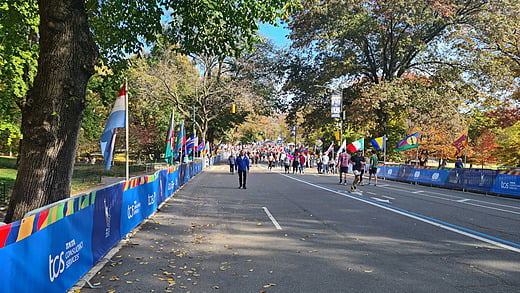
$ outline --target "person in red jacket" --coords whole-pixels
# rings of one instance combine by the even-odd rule
[[[339,155],[337,160],[337,164],[339,176],[339,184],[342,184],[347,185],[347,178],[348,168],[350,160],[350,155],[345,151],[347,150],[343,150]]]

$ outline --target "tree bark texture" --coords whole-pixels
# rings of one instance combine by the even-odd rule
[[[10,222],[21,219],[27,212],[70,196],[70,187],[77,145],[85,104],[87,82],[94,72],[94,66],[97,61],[99,53],[90,33],[84,0],[38,0],[40,19],[40,51],[38,63],[38,72],[32,88],[28,93],[26,104],[22,108],[22,128],[23,138],[17,176],[5,221]]]

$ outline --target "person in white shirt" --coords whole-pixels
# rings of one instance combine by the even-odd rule
[[[326,152],[322,157],[322,163],[323,173],[326,174],[328,173],[329,157]]]

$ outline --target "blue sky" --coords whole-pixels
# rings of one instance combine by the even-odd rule
[[[286,37],[289,33],[291,31],[287,29],[285,25],[281,25],[277,27],[274,26],[269,24],[260,24],[260,29],[259,31],[260,35],[264,37],[272,40],[276,46],[282,48],[286,46],[289,46],[290,42],[290,40]]]

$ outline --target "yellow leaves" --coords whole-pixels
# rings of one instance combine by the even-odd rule
[[[113,276],[108,280],[111,281],[119,281],[120,279],[120,277],[118,276]]]
[[[224,262],[220,264],[223,265],[218,268],[222,271],[224,271],[229,270],[231,267],[228,262]]]
[[[107,293],[114,293],[117,291],[113,289],[109,289],[111,290],[107,290]]]
[[[271,283],[268,284],[263,286],[263,288],[269,288],[275,286],[277,286],[277,284]]]

